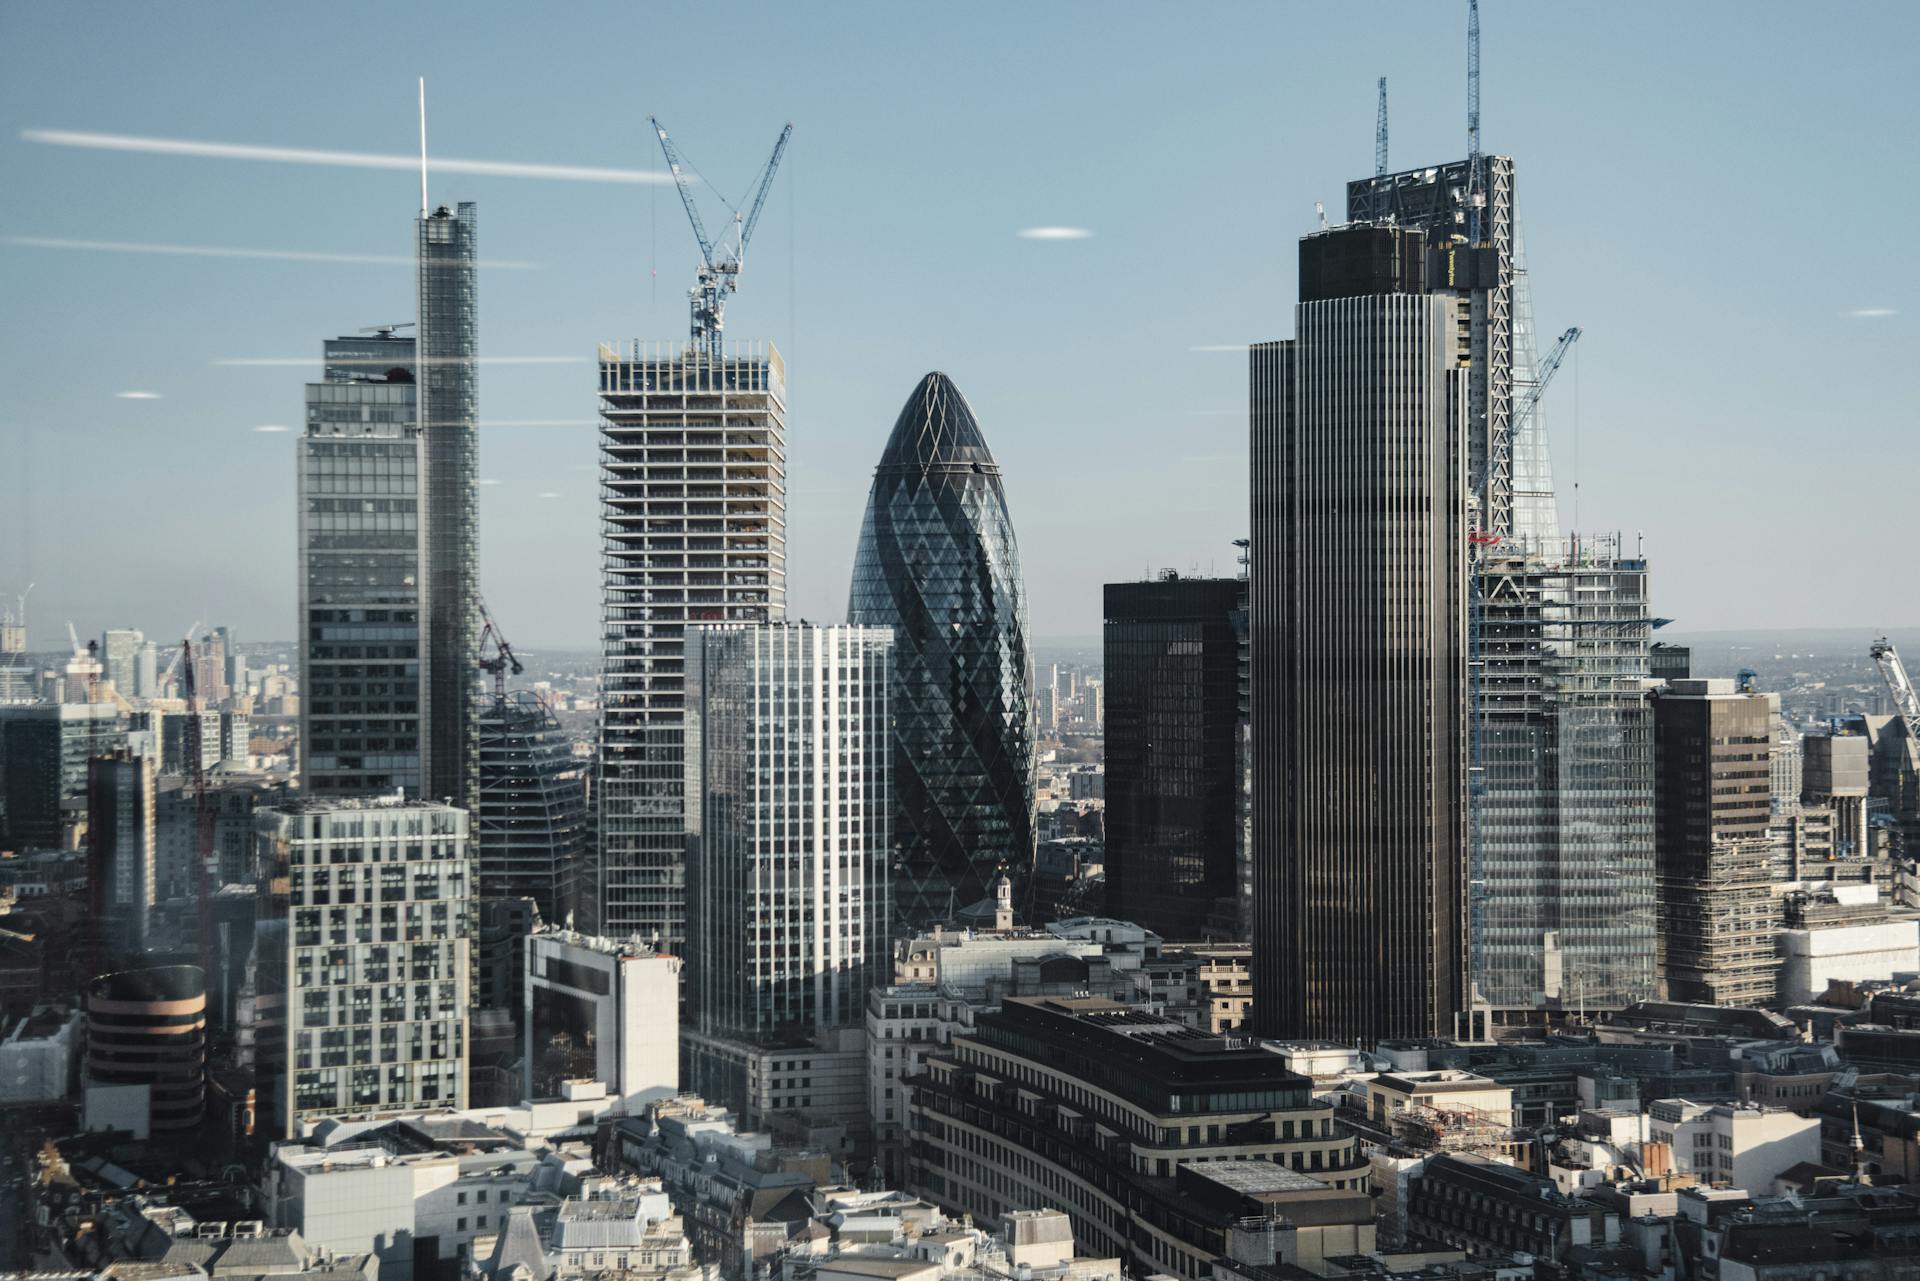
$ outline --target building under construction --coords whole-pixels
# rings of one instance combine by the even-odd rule
[[[1620,1006],[1654,996],[1653,733],[1645,691],[1650,633],[1645,561],[1619,555],[1618,538],[1563,543],[1552,556],[1493,548],[1480,558],[1477,574],[1485,665],[1480,679],[1481,761],[1479,864],[1473,887],[1472,936],[1477,999],[1497,1012]]]
[[[785,605],[785,368],[773,345],[729,346],[718,359],[695,345],[647,348],[636,343],[629,354],[600,350],[603,642],[597,866],[597,933],[658,939],[664,951],[684,952],[686,922],[683,666],[685,629],[703,623],[781,622]]]

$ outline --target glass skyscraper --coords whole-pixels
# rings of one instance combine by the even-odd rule
[[[1472,916],[1473,976],[1478,1000],[1498,1011],[1617,1007],[1656,996],[1652,710],[1645,694],[1651,631],[1644,560],[1622,557],[1613,539],[1574,541],[1551,554],[1487,551],[1477,567],[1485,665],[1481,679],[1481,819]]]
[[[767,625],[692,628],[686,647],[686,750],[691,958],[686,973],[690,1028],[697,1035],[758,1041],[862,1023],[867,989],[888,969],[890,814],[888,706],[893,636],[884,628]]]
[[[421,619],[423,607],[422,461],[414,372],[416,342],[389,332],[325,341],[322,381],[306,388],[306,428],[298,453],[302,777],[305,790],[317,796],[391,793],[397,789],[419,798],[427,784]]]
[[[906,926],[929,925],[988,896],[999,869],[1006,868],[1018,882],[1029,873],[1034,855],[1034,780],[1032,662],[1017,545],[995,461],[966,400],[946,374],[926,374],[900,413],[876,470],[854,564],[848,618],[855,625],[893,627],[896,640],[893,715],[897,918]]]
[[[1301,241],[1296,338],[1251,348],[1252,480],[1251,572],[1255,1025],[1262,1036],[1348,1041],[1455,1034],[1466,999],[1468,458],[1460,444],[1470,399],[1458,294],[1429,288],[1428,242],[1418,229],[1361,225],[1320,232]]]
[[[427,735],[425,796],[472,810],[477,805],[480,623],[478,581],[477,309],[476,300],[477,207],[463,201],[454,212],[443,206],[417,221],[419,422],[422,439],[424,613],[426,656],[421,708]]]
[[[1198,939],[1212,933],[1244,939],[1240,918],[1241,718],[1242,615],[1247,585],[1240,579],[1185,578],[1169,573],[1156,580],[1105,585],[1103,638],[1105,717],[1107,911],[1171,939]]]

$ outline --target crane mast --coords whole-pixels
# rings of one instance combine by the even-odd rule
[[[695,285],[690,289],[690,347],[718,361],[722,353],[724,310],[727,298],[736,291],[747,249],[794,126],[789,121],[784,127],[754,186],[754,194],[745,209],[727,204],[732,221],[730,236],[717,241],[709,234],[693,194],[692,178],[699,175],[686,161],[656,117],[649,117],[702,254]]]
[[[1387,174],[1389,166],[1388,159],[1389,152],[1388,101],[1387,78],[1383,76],[1378,79],[1378,99],[1375,148],[1376,177],[1383,177]]]
[[[1906,728],[1911,743],[1920,747],[1920,696],[1909,678],[1895,645],[1886,636],[1875,640],[1870,647],[1870,654],[1876,663],[1895,703],[1896,711]]]
[[[1469,243],[1477,245],[1481,239],[1481,208],[1486,196],[1480,188],[1481,148],[1480,123],[1480,29],[1478,0],[1469,0],[1468,55],[1468,131],[1469,135],[1467,204],[1469,221]]]

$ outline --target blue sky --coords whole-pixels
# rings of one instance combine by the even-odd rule
[[[1194,349],[1290,335],[1295,241],[1371,164],[1375,77],[1390,77],[1394,167],[1451,160],[1464,152],[1464,4],[1024,5],[187,6],[7,5],[0,18],[0,593],[32,581],[35,643],[127,624],[164,638],[202,615],[258,640],[293,635],[293,435],[253,429],[298,423],[306,368],[216,363],[311,356],[322,337],[413,315],[404,265],[111,252],[23,244],[23,237],[399,258],[409,252],[418,178],[409,172],[85,149],[26,141],[21,132],[48,129],[403,155],[413,149],[415,76],[427,77],[432,150],[468,160],[658,169],[646,116],[657,113],[698,168],[736,198],[789,118],[796,132],[728,318],[731,337],[774,339],[790,365],[790,612],[838,619],[870,472],[900,404],[927,369],[945,369],[969,396],[1004,470],[1038,635],[1096,635],[1101,583],[1164,567],[1228,572],[1245,523],[1245,358]],[[1912,152],[1920,8],[1909,4],[1532,5],[1485,0],[1483,116],[1487,149],[1515,155],[1540,330],[1586,329],[1547,402],[1563,511],[1589,529],[1644,533],[1658,611],[1687,629],[1916,623],[1914,317],[1920,262],[1905,224],[1920,198]],[[518,645],[592,647],[599,607],[592,356],[597,341],[681,336],[696,250],[671,187],[441,174],[433,196],[480,202],[482,257],[539,265],[482,272],[482,356],[577,360],[482,367],[482,420],[581,424],[484,429],[483,585]],[[1037,224],[1086,227],[1082,241],[1021,240]]]

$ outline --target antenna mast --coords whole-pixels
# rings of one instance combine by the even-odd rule
[[[1467,199],[1469,223],[1469,243],[1480,244],[1481,211],[1484,195],[1480,188],[1481,152],[1480,117],[1480,29],[1478,0],[1469,0],[1468,53],[1468,128],[1469,138]]]
[[[427,178],[427,155],[426,114],[424,92],[424,76],[419,81],[419,122],[421,213],[423,219],[429,216],[429,208]]]

